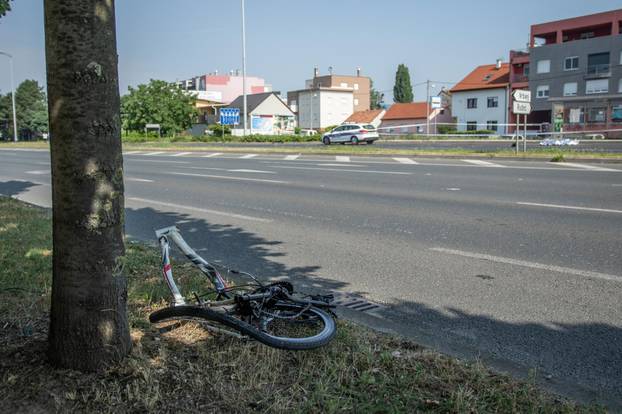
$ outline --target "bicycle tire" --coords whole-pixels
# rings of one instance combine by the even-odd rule
[[[330,342],[334,336],[336,331],[336,326],[335,322],[331,316],[322,310],[312,306],[303,312],[309,312],[322,320],[324,326],[321,332],[313,336],[298,338],[275,336],[260,330],[249,324],[232,316],[208,308],[189,305],[180,305],[161,309],[150,314],[149,318],[151,323],[155,323],[171,319],[181,319],[185,317],[203,319],[217,322],[234,329],[245,335],[249,336],[266,345],[276,348],[290,350],[309,350],[324,346]],[[289,309],[291,311],[301,311],[307,307],[298,304],[284,303],[278,303],[277,307]]]

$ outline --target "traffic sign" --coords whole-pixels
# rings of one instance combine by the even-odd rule
[[[220,121],[221,125],[238,125],[240,122],[240,108],[220,108]]]
[[[527,90],[514,90],[513,95],[514,101],[519,102],[527,103],[531,102],[531,91]]]
[[[522,102],[515,102],[517,101],[513,102],[513,113],[516,114],[521,114],[526,115],[530,114],[532,109],[530,103]]]
[[[436,97],[431,97],[431,108],[434,109],[440,109],[442,106],[442,101],[440,96],[434,96]]]

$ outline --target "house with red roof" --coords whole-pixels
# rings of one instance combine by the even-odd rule
[[[414,102],[412,103],[395,103],[388,109],[382,119],[380,127],[380,132],[387,135],[396,134],[426,134],[428,123],[430,126],[430,133],[435,135],[438,124],[448,123],[452,123],[452,116],[448,108],[433,109],[425,102]]]
[[[458,131],[488,130],[503,134],[507,133],[509,92],[509,77],[510,69],[509,65],[498,60],[496,64],[483,65],[476,68],[450,90],[452,97],[452,115],[456,118]]]
[[[386,112],[384,109],[369,109],[371,110],[356,111],[349,117],[344,121],[344,124],[348,123],[357,124],[370,124],[377,128],[381,124],[382,119]]]

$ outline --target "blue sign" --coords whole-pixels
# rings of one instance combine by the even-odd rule
[[[220,121],[221,125],[238,125],[240,122],[240,108],[220,108]]]

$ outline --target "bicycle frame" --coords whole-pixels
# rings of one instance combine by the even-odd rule
[[[170,260],[170,245],[169,240],[172,240],[177,247],[183,252],[185,256],[207,276],[215,287],[218,293],[224,293],[227,288],[225,281],[217,270],[208,262],[196,253],[186,242],[181,235],[179,231],[175,226],[158,229],[155,233],[161,248],[162,258],[162,273],[166,283],[173,296],[173,306],[185,305],[186,303],[177,286],[174,280]]]

